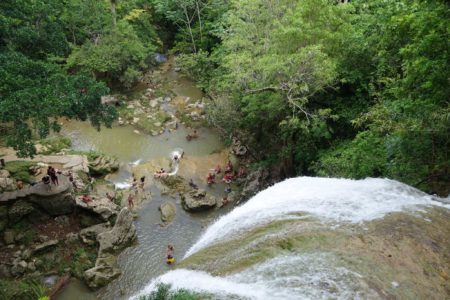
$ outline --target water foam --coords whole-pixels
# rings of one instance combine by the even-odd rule
[[[182,269],[169,272],[161,276],[142,291],[140,295],[148,294],[156,289],[159,283],[170,284],[174,290],[181,289],[187,289],[198,293],[214,295],[213,299],[247,298],[254,299],[336,299],[365,299],[376,298],[376,293],[370,289],[359,274],[337,264],[334,255],[327,253],[306,253],[297,255],[281,256],[271,259],[261,264],[256,265],[242,272],[226,277],[215,277],[205,272]]]
[[[299,177],[283,181],[259,193],[243,205],[237,208],[211,225],[207,230],[185,255],[186,257],[206,247],[219,241],[223,241],[241,232],[272,221],[295,218],[294,213],[305,213],[318,218],[323,222],[339,222],[358,223],[384,217],[388,213],[420,208],[431,205],[450,207],[439,202],[435,198],[409,186],[393,180],[368,178],[364,180],[358,180],[310,177]]]

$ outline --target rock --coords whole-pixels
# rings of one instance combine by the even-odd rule
[[[134,105],[130,104],[127,106],[127,109],[134,109],[135,108]]]
[[[115,97],[111,95],[106,95],[101,97],[101,104],[118,105],[120,101]]]
[[[162,123],[160,122],[156,122],[155,121],[154,126],[159,127],[161,127]]]
[[[34,210],[34,208],[32,204],[23,200],[18,200],[11,206],[8,212],[8,215],[9,219],[13,224],[18,222],[19,221]]]
[[[166,126],[168,129],[175,130],[178,128],[178,124],[177,121],[173,121],[166,123]]]
[[[32,272],[36,271],[36,267],[34,262],[29,262],[27,266],[27,269],[31,272]]]
[[[102,233],[111,229],[111,226],[109,222],[105,222],[107,223],[98,224],[81,230],[79,234],[80,237],[83,242],[84,243],[90,245],[94,245],[96,242],[98,234]]]
[[[16,258],[21,257],[22,253],[22,252],[23,251],[19,250],[17,251],[12,255]]]
[[[182,194],[181,199],[183,208],[188,211],[201,211],[213,208],[217,202],[215,198],[209,195],[207,195],[205,190],[200,189],[196,190],[192,190],[186,194]]]
[[[176,72],[180,72],[181,70],[181,68],[179,67],[175,67],[174,70]]]
[[[126,247],[133,242],[136,238],[136,229],[133,222],[133,216],[131,212],[125,207],[119,213],[115,224],[112,230],[101,233],[97,236],[97,240],[100,245],[98,253],[100,258],[105,253],[112,253],[118,250]]]
[[[18,233],[15,237],[15,242],[17,243],[21,243],[25,238],[25,234],[21,232],[22,233]]]
[[[164,98],[163,97],[159,97],[155,99],[153,99],[160,103],[163,103],[164,102]]]
[[[268,170],[263,168],[259,168],[254,172],[251,173],[248,177],[244,185],[241,195],[242,198],[247,199],[251,197],[264,188],[270,176],[270,174]]]
[[[136,117],[134,117],[132,122],[133,124],[137,124],[140,120],[140,118]]]
[[[27,215],[27,220],[32,224],[37,224],[45,222],[49,220],[50,218],[50,216],[42,210],[37,208],[35,208],[31,213]]]
[[[57,240],[50,240],[48,241],[35,246],[32,250],[33,255],[37,253],[42,252],[57,245],[60,242]]]
[[[21,254],[21,258],[25,260],[27,260],[31,257],[32,253],[33,252],[29,249],[25,249]]]
[[[7,265],[4,264],[0,264],[0,278],[6,278],[11,277],[11,273],[10,270]]]
[[[7,227],[8,221],[8,208],[5,206],[0,206],[0,232],[3,232],[6,227]]]
[[[111,266],[97,266],[88,270],[84,273],[86,281],[89,287],[95,289],[99,288],[104,286],[119,276],[120,276],[121,272],[120,270]]]
[[[194,111],[192,111],[189,115],[194,121],[199,119],[200,118],[200,114],[198,112]]]
[[[151,133],[152,136],[156,136],[160,134],[159,133],[155,131],[152,130]]]
[[[94,175],[100,175],[100,176],[115,172],[119,169],[119,163],[116,158],[109,156],[101,155],[92,161],[89,161],[89,171]]]
[[[49,237],[45,235],[40,235],[39,234],[38,239],[41,243],[47,242],[49,239]]]
[[[166,223],[170,222],[175,218],[176,212],[176,207],[174,203],[170,202],[165,202],[167,203],[163,203],[159,208],[159,209],[161,213],[161,220]]]
[[[164,102],[168,103],[172,100],[171,97],[167,96],[165,97],[164,98]]]
[[[27,268],[27,264],[25,261],[21,260],[22,261],[17,261],[15,260],[11,269],[11,274],[14,276],[19,276],[25,273],[25,272]]]
[[[17,189],[16,186],[15,182],[10,176],[10,175],[9,171],[2,169],[0,169],[0,193],[7,191],[13,191]]]
[[[138,130],[134,130],[132,131],[136,134],[140,134],[140,131]]]
[[[55,194],[43,197],[29,197],[29,201],[36,204],[42,208],[45,212],[52,216],[57,216],[65,214],[68,214],[72,212],[75,206],[75,202],[72,194],[70,188],[67,192],[59,193],[55,190]]]
[[[7,230],[5,231],[4,232],[4,238],[5,244],[9,245],[14,243],[15,238],[15,234],[13,230]]]
[[[74,243],[78,241],[79,235],[76,233],[68,233],[65,237],[65,242],[66,244],[70,244]]]
[[[77,207],[89,211],[99,216],[102,220],[107,221],[113,216],[117,215],[119,208],[120,207],[106,198],[102,198],[92,197],[93,201],[86,203],[82,201],[82,196],[76,198],[75,200]]]
[[[69,225],[70,223],[70,221],[68,217],[66,216],[57,216],[59,217],[55,217],[55,219],[54,219],[57,224],[65,226],[65,225]]]
[[[149,104],[151,108],[154,108],[158,106],[158,100],[156,99],[152,99],[154,100],[150,100]]]

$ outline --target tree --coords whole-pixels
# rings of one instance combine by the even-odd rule
[[[9,51],[0,52],[0,93],[1,97],[0,106],[0,123],[6,124],[8,128],[7,137],[7,144],[17,150],[19,156],[33,156],[36,152],[33,141],[33,131],[43,138],[47,136],[51,130],[59,131],[58,118],[63,117],[74,118],[82,120],[90,120],[93,125],[99,128],[101,124],[110,126],[115,117],[115,111],[110,107],[101,105],[100,96],[105,94],[109,91],[104,84],[96,82],[90,76],[83,74],[68,76],[64,73],[62,68],[53,64],[41,61],[34,61],[17,52]]]

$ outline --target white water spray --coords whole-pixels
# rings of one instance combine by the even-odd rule
[[[343,224],[357,224],[385,217],[388,213],[405,211],[409,212],[420,211],[429,206],[439,206],[449,209],[450,205],[442,204],[441,199],[426,194],[409,186],[393,180],[383,179],[374,179],[356,180],[325,178],[299,177],[279,183],[259,193],[244,204],[221,218],[212,225],[207,230],[185,255],[187,257],[203,249],[232,238],[237,240],[241,233],[249,231],[262,225],[281,220],[303,218],[307,217],[312,218],[331,228]],[[283,252],[279,255],[227,277],[215,277],[205,272],[181,269],[169,272],[159,277],[148,285],[140,294],[147,294],[156,289],[158,283],[170,284],[173,289],[186,289],[203,294],[212,294],[214,299],[317,299],[376,299],[380,297],[376,292],[370,289],[363,276],[343,265],[343,261],[333,253],[314,252],[304,253],[293,253],[287,256]],[[229,250],[235,254],[234,249]]]
[[[243,205],[237,208],[211,225],[207,230],[185,255],[187,257],[198,251],[219,241],[224,241],[246,230],[274,221],[298,218],[294,213],[305,213],[319,219],[323,222],[359,223],[365,221],[381,218],[388,213],[412,209],[417,209],[424,205],[430,205],[445,206],[433,197],[409,186],[393,180],[372,178],[360,180],[308,177],[299,177],[283,181],[259,193]]]

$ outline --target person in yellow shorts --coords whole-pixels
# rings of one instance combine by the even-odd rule
[[[173,257],[173,253],[174,249],[172,245],[168,245],[166,252],[167,261],[166,259],[167,264],[171,264],[175,263],[175,258]]]

